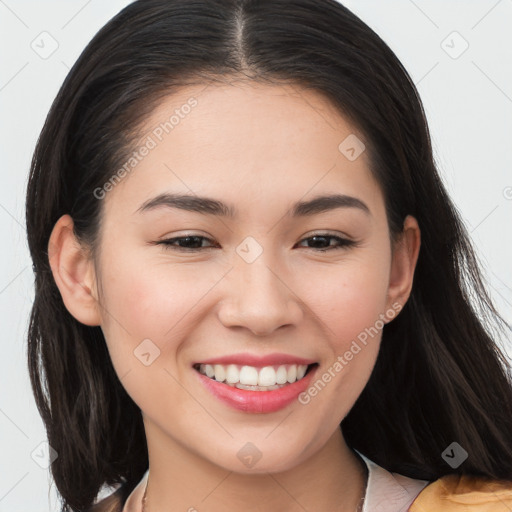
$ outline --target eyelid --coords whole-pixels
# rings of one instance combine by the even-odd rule
[[[302,235],[301,239],[314,237],[315,236],[329,236],[341,238],[349,240],[353,240],[352,239],[349,235],[342,232],[336,231],[324,230],[313,230],[313,231],[305,233],[306,234]]]

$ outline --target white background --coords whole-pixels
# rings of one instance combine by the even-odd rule
[[[354,0],[345,3],[385,40],[403,63],[417,85],[424,103],[431,129],[436,159],[446,185],[463,217],[480,256],[492,295],[508,323],[512,322],[512,241],[510,237],[512,213],[512,0],[391,0]],[[30,159],[49,107],[69,69],[94,34],[129,1],[119,0],[60,0],[0,0],[0,226],[3,248],[0,254],[0,315],[2,330],[2,357],[0,361],[0,512],[46,512],[58,510],[54,485],[49,492],[49,471],[40,468],[31,458],[31,452],[47,438],[30,389],[26,360],[26,333],[33,292],[33,278],[24,229],[24,197]],[[30,46],[45,30],[58,42],[58,49],[47,59],[41,58]],[[465,52],[453,59],[466,44],[470,44]],[[510,340],[506,350],[512,356]]]

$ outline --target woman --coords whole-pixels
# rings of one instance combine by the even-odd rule
[[[487,295],[468,235],[435,169],[427,124],[417,90],[396,57],[377,35],[342,5],[333,1],[230,1],[138,0],[124,9],[93,38],[70,72],[51,109],[34,154],[27,192],[28,240],[36,274],[36,292],[29,332],[29,368],[36,400],[57,457],[51,468],[65,510],[103,510],[155,512],[159,510],[269,510],[362,511],[489,510],[512,507],[512,395],[508,363],[493,339],[505,325]],[[102,485],[118,488],[108,499],[97,500]]]

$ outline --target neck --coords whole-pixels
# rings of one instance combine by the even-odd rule
[[[145,422],[149,456],[150,474],[146,489],[146,503],[143,512],[154,512],[160,510],[200,510],[206,506],[210,512],[233,512],[241,510],[260,510],[262,505],[271,510],[285,510],[291,512],[309,510],[317,512],[349,512],[360,511],[367,484],[367,472],[365,463],[346,445],[341,429],[337,429],[321,450],[292,469],[275,473],[243,474],[224,469],[187,450],[184,446],[174,442],[146,418]]]

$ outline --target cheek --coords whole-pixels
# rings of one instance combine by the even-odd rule
[[[308,302],[324,335],[322,367],[311,387],[300,397],[300,403],[314,410],[305,421],[312,426],[321,417],[326,436],[347,415],[366,385],[371,375],[378,355],[383,324],[380,315],[385,312],[388,269],[386,261],[375,262],[374,258],[369,258],[365,255],[346,259],[338,265],[326,268],[321,272],[311,272],[307,288]]]
[[[386,305],[387,290],[389,271],[387,262],[370,262],[360,258],[330,266],[320,271],[310,272],[307,283],[302,292],[306,303],[311,307],[318,318],[323,324],[329,337],[338,343],[343,344],[355,337],[366,328],[374,325],[380,314],[384,312]]]
[[[198,287],[190,288],[190,282],[185,284],[182,274],[167,272],[168,276],[163,273],[152,272],[150,268],[132,269],[121,268],[117,272],[116,278],[108,283],[109,290],[106,299],[106,306],[111,311],[114,318],[110,318],[107,323],[120,334],[120,339],[125,340],[129,338],[131,342],[137,344],[147,337],[153,340],[160,346],[166,335],[174,329],[180,318],[184,317],[190,308],[190,303],[199,292]],[[168,279],[172,275],[174,279]]]
[[[113,366],[127,392],[137,405],[145,410],[155,412],[164,408],[170,395],[176,403],[181,399],[180,387],[171,376],[180,377],[175,373],[172,362],[179,347],[179,340],[187,323],[192,306],[199,301],[204,292],[200,282],[190,288],[191,277],[184,272],[165,270],[160,266],[143,265],[138,262],[124,258],[120,264],[110,268],[105,273],[105,313],[102,327]]]
[[[199,271],[198,264],[188,264],[184,262],[171,264],[158,258],[151,262],[144,258],[134,250],[115,265],[105,265],[104,279],[104,322],[102,326],[113,359],[118,362],[118,366],[129,367],[133,364],[133,353],[144,340],[151,340],[160,351],[162,358],[155,360],[155,366],[159,366],[165,360],[174,359],[173,353],[179,348],[179,340],[187,335],[192,326],[200,321],[196,316],[201,314],[205,297],[215,284],[222,278],[223,269]]]

